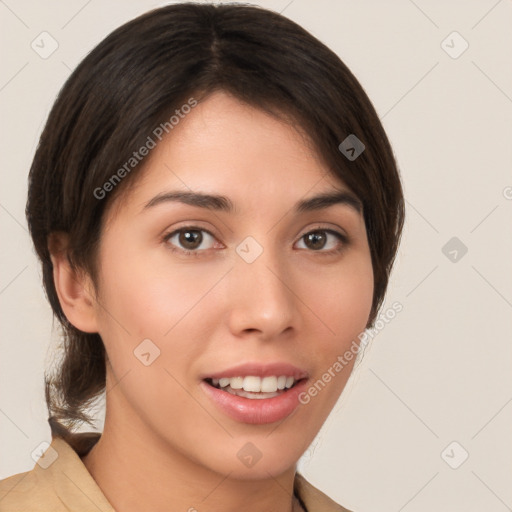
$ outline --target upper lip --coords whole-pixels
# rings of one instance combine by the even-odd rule
[[[263,377],[270,376],[292,376],[297,381],[308,376],[308,372],[289,363],[283,362],[260,363],[254,362],[250,362],[228,368],[203,375],[201,379],[215,379],[236,377],[255,376]]]

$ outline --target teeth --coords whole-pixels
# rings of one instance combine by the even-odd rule
[[[286,382],[287,378],[286,376],[279,376],[277,379],[277,388],[280,390],[284,389],[285,387]]]
[[[244,391],[255,392],[260,392],[261,390],[261,378],[256,376],[246,376],[243,381],[243,387]]]
[[[258,393],[248,392],[244,390],[233,390],[229,386],[224,390],[231,394],[251,399],[263,399],[272,398],[280,395],[280,393],[276,392],[270,393]]]
[[[273,376],[267,376],[269,377],[264,377],[261,381],[261,392],[276,392],[278,388],[277,387],[277,377]]]
[[[290,376],[267,376],[262,378],[257,376],[246,376],[244,377],[238,376],[236,377],[228,378],[212,379],[213,385],[222,388],[228,388],[227,391],[234,390],[242,390],[246,392],[257,393],[275,393],[279,390],[288,389],[294,385],[295,381],[294,377]]]
[[[230,379],[229,380],[228,385],[230,385],[232,389],[241,389],[243,388],[243,384],[244,378],[242,377],[234,377]]]

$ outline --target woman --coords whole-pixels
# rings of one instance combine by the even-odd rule
[[[362,332],[373,324],[383,300],[402,229],[404,210],[400,179],[389,142],[372,105],[359,83],[336,55],[298,25],[277,14],[254,6],[175,4],[149,12],[114,31],[87,56],[66,82],[49,116],[30,171],[27,217],[34,245],[41,260],[46,293],[65,334],[64,356],[58,371],[45,380],[52,441],[32,471],[15,475],[0,482],[0,510],[166,510],[324,511],[345,510],[306,481],[296,470],[296,463],[320,429],[345,386],[356,358],[341,358],[347,351],[357,355]],[[103,433],[76,433],[80,423],[95,424],[86,409],[105,391],[106,413]]]

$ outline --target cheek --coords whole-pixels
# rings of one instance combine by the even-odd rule
[[[105,344],[112,371],[116,379],[123,380],[119,389],[129,400],[131,405],[146,417],[161,417],[162,425],[169,425],[176,410],[182,411],[185,415],[193,412],[193,403],[181,384],[187,381],[186,373],[191,361],[196,360],[203,347],[189,342],[198,336],[194,329],[199,329],[201,325],[190,321],[200,300],[215,281],[211,271],[205,280],[174,266],[158,263],[150,258],[124,252],[122,258],[114,257],[113,251],[110,258],[105,258],[102,267],[102,283],[100,293],[100,333]],[[144,363],[145,353],[150,355],[146,357],[147,367]]]
[[[167,335],[171,336],[173,328],[193,311],[221,274],[220,270],[202,265],[195,266],[172,263],[168,255],[160,251],[155,258],[150,253],[145,255],[134,253],[125,253],[121,259],[109,258],[102,267],[103,283],[101,294],[104,307],[109,314],[103,316],[107,325],[112,323],[113,316],[133,337],[142,339],[147,338],[163,339]]]
[[[187,373],[192,361],[198,360],[204,350],[204,344],[198,341],[207,338],[208,318],[213,322],[218,321],[219,302],[212,301],[209,292],[225,271],[220,266],[172,264],[168,255],[164,253],[154,257],[125,252],[123,258],[104,258],[99,312],[101,317],[100,330],[114,374],[118,379],[130,371],[130,382],[140,379],[152,388],[152,403],[158,403],[161,398],[165,404],[173,395],[173,403],[185,408],[189,398],[170,376],[174,376],[180,383],[189,382]],[[136,356],[149,353],[150,360],[155,359],[147,368]],[[130,392],[137,397],[138,389],[136,385]]]
[[[310,280],[308,296],[312,303],[307,303],[321,321],[316,319],[316,329],[310,328],[310,332],[314,332],[315,350],[309,354],[316,370],[314,381],[322,380],[312,392],[315,396],[315,406],[324,411],[320,416],[331,410],[343,389],[351,373],[359,350],[360,334],[364,332],[371,309],[373,298],[373,271],[370,257],[365,252],[347,262],[343,270],[333,273],[328,280],[326,276]]]
[[[315,373],[304,398],[307,407],[317,408],[318,414],[312,414],[313,430],[318,427],[331,410],[345,386],[350,376],[359,350],[360,334],[364,332],[371,309],[374,289],[372,264],[369,254],[365,252],[348,259],[345,266],[332,274],[329,279],[311,280],[308,295],[311,299],[311,307],[322,321],[317,323],[318,328],[313,331],[320,335],[314,336],[315,350],[310,353],[315,369]]]
[[[340,348],[348,341],[360,334],[365,328],[372,306],[374,286],[373,281],[373,271],[370,258],[365,255],[352,258],[347,264],[331,274],[322,278],[317,277],[311,280],[308,287],[308,296],[311,301],[311,307],[323,322],[325,335],[322,339],[334,341],[333,347]]]

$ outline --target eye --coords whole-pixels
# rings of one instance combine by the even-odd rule
[[[198,253],[213,248],[215,238],[211,233],[204,229],[194,226],[186,226],[164,236],[164,240],[170,244],[173,251],[179,251],[188,254]],[[206,246],[200,247],[204,242]]]
[[[197,226],[185,226],[164,236],[163,240],[170,245],[171,251],[182,253],[186,255],[200,256],[202,252],[206,251],[215,247],[215,237],[208,231]],[[305,247],[298,247],[301,249],[308,249],[312,251],[327,254],[333,254],[341,252],[349,241],[346,235],[330,229],[319,229],[321,228],[310,231],[302,236],[298,241],[304,243]]]
[[[304,241],[305,248],[313,251],[327,253],[337,253],[341,251],[348,242],[348,238],[343,234],[330,229],[316,229],[303,235],[298,242]],[[329,242],[329,238],[331,238],[330,244]]]

